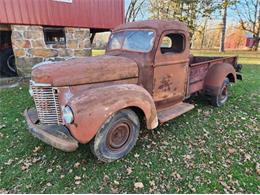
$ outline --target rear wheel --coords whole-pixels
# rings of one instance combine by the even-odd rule
[[[94,155],[100,160],[104,162],[111,162],[119,159],[123,157],[129,153],[135,145],[138,138],[140,128],[140,124],[139,119],[135,112],[129,109],[124,109],[110,116],[98,132],[95,137],[90,143],[91,150]]]
[[[228,87],[230,83],[228,78],[224,78],[226,79],[224,80],[220,91],[218,95],[214,96],[212,96],[210,100],[212,105],[216,107],[218,107],[223,106],[228,99]]]
[[[8,48],[3,50],[0,52],[0,72],[1,76],[11,77],[12,76],[17,76],[17,73],[15,65],[15,58],[13,53],[12,48]]]

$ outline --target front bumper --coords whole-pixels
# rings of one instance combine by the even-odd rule
[[[43,125],[39,123],[37,112],[35,109],[26,109],[24,112],[25,117],[28,125],[29,132],[34,136],[44,142],[56,148],[64,151],[69,152],[75,151],[78,147],[78,141],[74,138],[71,136],[69,131],[65,126],[61,125]]]

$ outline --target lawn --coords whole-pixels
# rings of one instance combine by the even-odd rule
[[[259,135],[260,103],[260,66],[252,65],[245,65],[243,71],[244,79],[231,87],[231,96],[225,107],[217,108],[208,105],[203,96],[193,97],[191,101],[195,102],[195,107],[192,111],[153,130],[142,129],[138,142],[133,151],[124,159],[108,164],[100,162],[94,158],[89,149],[88,145],[81,145],[77,151],[72,153],[61,152],[43,143],[30,135],[27,129],[23,115],[23,111],[27,107],[33,106],[33,102],[29,96],[27,84],[19,87],[0,91],[0,192],[23,193],[115,193],[144,193],[196,193],[260,193]],[[142,182],[143,187],[138,182]]]
[[[236,56],[240,57],[237,59],[239,60],[238,62],[242,64],[260,64],[260,52],[244,51],[240,51],[228,50],[222,53],[219,52],[215,50],[192,50],[192,54],[198,56]]]

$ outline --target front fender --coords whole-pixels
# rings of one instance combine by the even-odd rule
[[[84,92],[77,96],[75,96],[69,101],[68,105],[72,108],[74,116],[74,122],[68,126],[73,136],[81,143],[86,143],[90,141],[95,135],[98,130],[106,120],[110,116],[114,113],[124,108],[131,107],[138,107],[144,112],[148,129],[152,129],[158,126],[158,122],[156,109],[152,98],[148,92],[143,88],[137,85],[133,84],[119,84],[117,85],[109,86],[91,89]]]
[[[236,73],[234,68],[231,64],[227,63],[223,63],[219,64],[215,64],[210,67],[205,78],[204,85],[204,90],[208,95],[212,95],[213,96],[218,95],[221,89],[224,80],[227,76],[229,78],[231,82],[236,82]]]

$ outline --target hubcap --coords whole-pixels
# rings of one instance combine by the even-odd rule
[[[107,140],[107,144],[110,149],[114,150],[118,150],[122,148],[127,142],[130,135],[130,127],[128,123],[126,122],[122,122],[118,124],[117,124],[113,127],[110,130],[108,134]]]
[[[227,97],[227,86],[225,85],[222,89],[222,90],[221,94],[220,99],[223,100]]]

